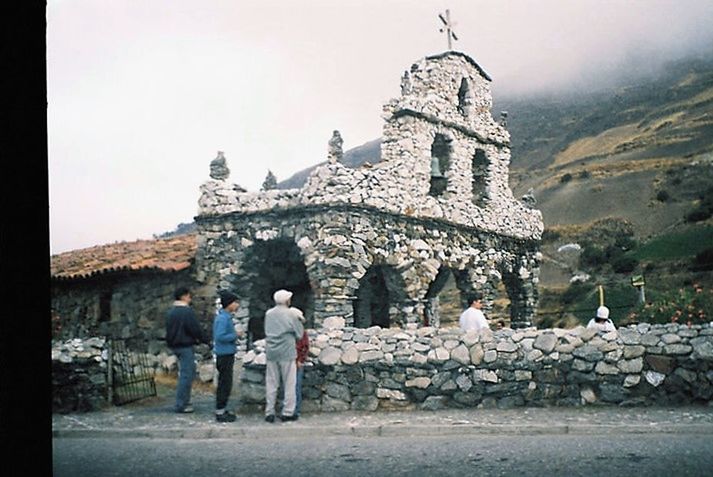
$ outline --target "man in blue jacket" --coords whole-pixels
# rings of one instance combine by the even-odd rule
[[[174,411],[180,413],[191,413],[195,411],[190,404],[191,390],[196,370],[194,350],[194,345],[208,342],[205,338],[199,323],[193,310],[190,306],[192,299],[189,289],[185,287],[178,287],[174,294],[175,301],[166,316],[166,339],[167,345],[178,358],[179,372],[175,406]]]
[[[225,291],[220,293],[221,304],[222,308],[215,317],[213,328],[214,353],[216,357],[216,366],[218,374],[218,381],[216,393],[216,421],[221,422],[234,422],[236,418],[235,414],[226,409],[229,396],[232,388],[234,360],[237,349],[236,342],[238,337],[232,319],[232,315],[239,307],[238,297],[230,292]]]

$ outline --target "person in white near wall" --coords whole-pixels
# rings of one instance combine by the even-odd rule
[[[616,328],[612,321],[609,318],[609,309],[605,306],[600,306],[596,312],[596,317],[591,319],[588,324],[586,328],[593,328],[598,330],[607,332],[616,331]]]
[[[469,307],[460,315],[459,323],[461,330],[465,331],[474,330],[479,331],[483,329],[489,329],[489,326],[484,314],[481,309],[482,307],[482,299],[481,295],[477,294],[469,297]]]
[[[277,390],[281,381],[284,392],[284,398],[280,420],[285,421],[296,421],[299,417],[294,414],[296,403],[296,342],[303,336],[304,328],[294,309],[290,307],[292,292],[285,290],[278,290],[274,294],[275,307],[266,311],[264,324],[266,339],[266,397],[265,418],[266,422],[275,422],[275,410]]]

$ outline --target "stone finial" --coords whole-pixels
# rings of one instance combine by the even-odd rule
[[[328,143],[328,160],[331,165],[337,162],[340,162],[343,156],[343,149],[342,151],[343,140],[338,130],[334,130],[331,138]]]
[[[264,181],[263,180],[262,189],[263,191],[275,189],[277,186],[277,181],[276,177],[272,172],[271,170],[268,170],[268,172]]]
[[[215,159],[211,161],[210,166],[210,177],[217,180],[224,180],[229,177],[230,171],[227,166],[223,151],[218,151]]]
[[[533,188],[529,188],[529,189],[526,194],[522,196],[521,201],[526,205],[531,208],[533,208],[536,204],[536,200],[534,196],[534,193]]]

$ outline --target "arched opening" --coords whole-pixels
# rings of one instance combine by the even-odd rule
[[[248,253],[244,266],[245,270],[250,270],[248,288],[249,300],[249,319],[248,323],[249,343],[264,338],[264,316],[266,311],[274,306],[273,293],[279,289],[285,289],[293,292],[292,305],[304,311],[306,327],[313,326],[314,296],[308,277],[304,261],[299,249],[293,241],[288,239],[276,239],[268,241],[256,241]]]
[[[457,326],[459,317],[462,311],[461,302],[461,291],[458,289],[454,273],[449,267],[442,266],[434,280],[431,283],[425,296],[426,303],[424,310],[424,326],[448,327]]]
[[[482,206],[486,204],[489,198],[487,194],[487,175],[489,163],[485,151],[481,149],[477,149],[472,160],[472,189],[473,203],[479,206]]]
[[[467,78],[462,78],[460,86],[458,93],[458,108],[459,112],[465,116],[467,116],[470,114],[472,107],[472,97],[469,84]]]
[[[499,280],[493,283],[489,288],[488,299],[488,318],[491,325],[491,329],[496,330],[501,328],[510,327],[511,323],[511,300],[505,282]]]
[[[436,197],[442,195],[446,190],[448,183],[447,174],[450,168],[451,143],[451,139],[442,134],[436,134],[431,147],[431,174],[429,195]]]
[[[354,316],[354,326],[358,328],[366,328],[372,326],[379,326],[386,329],[391,326],[394,311],[393,306],[403,300],[405,295],[403,282],[398,272],[388,265],[372,265],[359,281],[359,287],[356,293],[356,298],[353,302]]]

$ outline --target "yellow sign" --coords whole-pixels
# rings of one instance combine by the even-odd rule
[[[637,287],[643,286],[645,285],[645,281],[643,275],[634,275],[636,276],[632,276],[631,281],[632,286]]]

